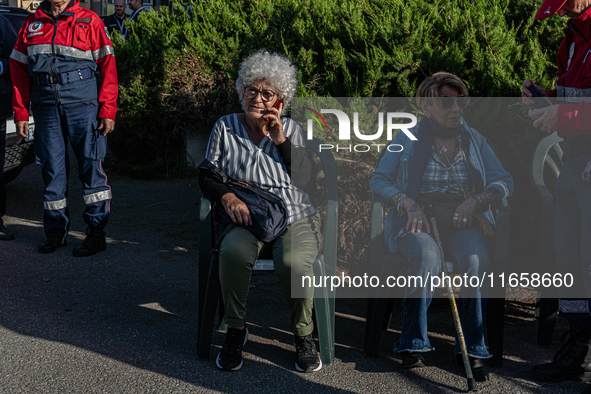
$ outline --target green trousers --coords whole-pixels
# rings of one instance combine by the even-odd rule
[[[279,278],[285,298],[291,311],[291,331],[298,336],[307,336],[313,332],[312,314],[313,304],[313,289],[310,289],[309,298],[291,298],[292,270],[295,278],[304,275],[313,276],[313,264],[318,253],[320,228],[320,219],[318,213],[299,220],[288,226],[286,232],[274,241],[267,243],[260,241],[249,231],[240,227],[235,227],[226,234],[220,246],[219,258],[220,266],[219,271],[226,323],[231,326],[240,327],[245,325],[246,309],[246,303],[252,270],[261,251],[271,253],[273,257],[275,272]]]

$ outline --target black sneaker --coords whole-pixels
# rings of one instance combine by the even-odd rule
[[[2,224],[0,224],[0,240],[6,240],[4,241],[14,240],[15,238],[14,234],[9,230]]]
[[[424,363],[425,359],[423,355],[419,352],[411,352],[405,351],[403,352],[399,352],[402,360],[402,364],[403,368],[407,369],[420,368],[425,367]]]
[[[242,349],[248,338],[248,330],[246,327],[243,329],[239,329],[228,326],[223,347],[216,359],[216,365],[219,369],[227,371],[237,371],[243,366]]]
[[[84,257],[93,255],[101,251],[106,250],[105,232],[97,229],[91,226],[89,226],[86,231],[86,237],[82,244],[75,248],[72,253],[74,257]]]
[[[591,350],[589,333],[582,331],[567,331],[561,338],[563,344],[554,357],[553,361],[550,363],[534,366],[532,370],[532,377],[537,380],[547,382],[559,382],[569,380],[581,380],[586,382],[591,379]]]
[[[38,247],[38,252],[43,253],[51,253],[56,251],[58,247],[63,247],[67,245],[67,239],[65,238],[61,238],[52,236],[48,236],[46,241],[45,241],[41,244]]]
[[[469,356],[469,358],[472,374],[476,382],[484,382],[489,380],[489,373],[484,363],[484,360],[482,359]],[[463,359],[461,354],[456,354],[456,359],[458,366],[464,368],[464,364]]]
[[[298,372],[315,372],[320,370],[323,365],[316,348],[312,334],[305,336],[294,336],[294,343],[296,350],[296,358],[295,367]]]

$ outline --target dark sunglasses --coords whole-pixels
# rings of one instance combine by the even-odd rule
[[[448,96],[440,96],[439,99],[441,103],[443,108],[446,109],[453,107],[455,101],[456,103],[457,101],[458,108],[462,108],[466,107],[469,103],[469,96],[458,96],[454,97]]]

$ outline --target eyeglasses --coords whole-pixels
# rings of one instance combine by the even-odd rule
[[[440,96],[439,99],[444,109],[448,109],[454,106],[454,102],[456,102],[459,108],[463,108],[467,106],[469,103],[469,96],[454,96],[456,97],[448,96]]]
[[[264,90],[260,91],[258,89],[251,87],[247,87],[245,90],[245,96],[250,99],[253,99],[257,97],[260,92],[263,101],[268,102],[273,100],[273,99],[276,95],[276,93],[268,90]]]

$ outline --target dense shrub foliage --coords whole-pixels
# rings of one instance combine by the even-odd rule
[[[141,23],[133,25],[131,38],[124,43],[114,38],[120,82],[120,107],[117,130],[108,144],[127,169],[140,176],[171,173],[183,167],[184,137],[188,134],[208,135],[215,120],[222,115],[239,110],[239,103],[233,88],[233,81],[241,59],[259,48],[284,53],[299,67],[298,96],[408,97],[414,95],[417,86],[425,77],[437,71],[453,72],[465,80],[471,96],[505,97],[519,95],[522,80],[528,76],[546,88],[552,86],[555,72],[555,58],[565,21],[556,17],[540,22],[532,18],[540,3],[532,0],[476,0],[475,5],[467,0],[195,0],[182,5],[175,2],[172,12],[142,14]],[[510,136],[503,129],[487,137],[518,185],[514,200],[514,226],[522,233],[531,233],[534,194],[529,187],[529,163],[535,144],[542,133],[524,131],[531,122],[523,118],[524,133]],[[371,168],[376,157],[345,154],[341,155],[342,174]]]
[[[125,44],[115,40],[121,90],[119,132],[113,135],[112,147],[138,174],[150,170],[170,169],[177,165],[185,132],[208,133],[214,120],[238,107],[238,102],[231,87],[241,58],[256,50],[262,48],[287,54],[300,69],[299,96],[322,96],[403,97],[412,96],[421,80],[434,72],[445,70],[461,76],[466,82],[472,96],[516,96],[523,78],[530,77],[546,87],[553,83],[554,57],[560,38],[561,21],[557,18],[534,23],[535,2],[527,0],[478,0],[474,5],[468,0],[391,1],[371,0],[241,0],[237,1],[197,0],[182,6],[175,2],[173,13],[163,12],[160,16],[153,12],[144,14],[141,23],[132,28],[132,36]]]

